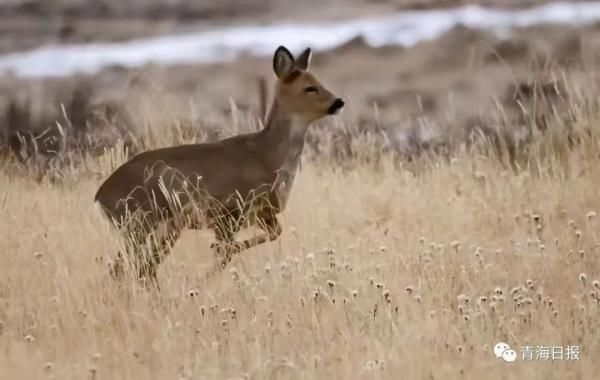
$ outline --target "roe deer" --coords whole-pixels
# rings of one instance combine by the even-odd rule
[[[273,55],[273,69],[276,75],[275,94],[265,126],[261,131],[232,137],[217,142],[182,145],[147,151],[135,156],[114,171],[100,187],[95,196],[105,213],[129,239],[132,262],[139,280],[149,280],[158,287],[156,280],[157,268],[164,256],[169,253],[183,229],[214,229],[216,243],[211,244],[222,268],[230,261],[233,254],[260,244],[277,239],[282,230],[276,215],[284,210],[298,169],[308,127],[311,123],[328,115],[338,114],[345,102],[331,93],[308,71],[311,57],[311,49],[307,48],[296,60],[287,48],[280,46]],[[264,233],[249,239],[237,242],[234,237],[240,229],[252,225],[259,226]],[[119,277],[123,274],[123,258],[120,251],[110,274]]]

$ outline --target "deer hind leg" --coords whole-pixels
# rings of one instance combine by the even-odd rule
[[[130,227],[125,230],[128,239],[127,254],[137,278],[146,287],[155,286],[158,290],[157,271],[159,265],[170,252],[181,234],[182,228],[172,218],[160,223],[153,221],[147,221],[142,225],[138,225],[134,228]],[[111,276],[118,278],[123,278],[125,271],[125,265],[123,252],[118,252],[116,261],[111,268]]]

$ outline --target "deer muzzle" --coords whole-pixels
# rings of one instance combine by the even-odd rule
[[[345,103],[341,98],[337,98],[328,109],[328,113],[331,115],[335,115],[336,114],[344,107]]]

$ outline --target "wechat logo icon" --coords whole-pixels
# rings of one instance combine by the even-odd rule
[[[517,357],[517,352],[510,348],[510,346],[506,343],[502,342],[498,342],[494,347],[494,353],[496,357],[496,358],[500,358],[504,360],[504,361],[508,363],[512,363],[516,361]]]

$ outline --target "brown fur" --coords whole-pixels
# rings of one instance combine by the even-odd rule
[[[275,88],[275,98],[264,129],[259,132],[235,136],[218,142],[177,146],[148,151],[135,156],[112,173],[100,187],[95,197],[107,215],[129,239],[130,256],[139,278],[150,279],[155,285],[157,267],[176,242],[182,230],[186,228],[198,229],[209,228],[214,230],[217,243],[212,245],[220,257],[222,268],[230,261],[233,254],[277,238],[282,230],[276,215],[284,210],[291,190],[304,145],[307,128],[313,121],[334,113],[343,107],[343,102],[322,86],[309,71],[310,48],[295,59],[287,49],[279,47],[274,55],[273,68],[278,78]],[[243,226],[255,225],[264,230],[264,234],[239,242],[234,239],[236,234]],[[123,258],[120,253],[112,272],[115,276],[123,273]],[[291,73],[298,73],[294,81],[285,81]],[[150,254],[144,254],[146,247]]]

